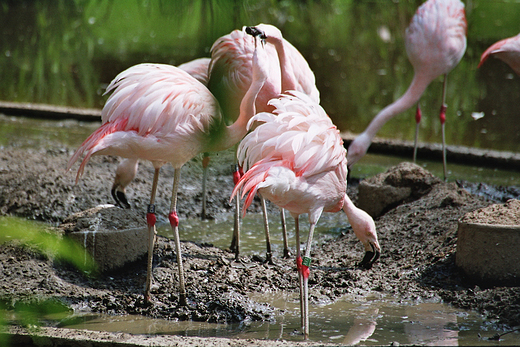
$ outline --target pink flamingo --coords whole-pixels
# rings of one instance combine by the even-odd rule
[[[125,189],[133,180],[137,174],[138,166],[138,158],[124,158],[117,167],[113,184],[111,189],[111,193],[117,205],[123,208],[130,208],[126,194]],[[177,66],[181,69],[187,72],[197,80],[206,86],[208,82],[208,69],[210,58],[199,58]],[[206,192],[207,168],[210,160],[206,152],[203,161],[203,183],[202,206],[202,217],[205,218],[206,212]]]
[[[516,35],[516,36],[504,39],[497,42],[492,45],[482,54],[480,62],[478,66],[480,68],[489,56],[494,56],[500,59],[506,63],[514,70],[516,74],[520,76],[520,34]]]
[[[442,133],[443,163],[445,180],[447,176],[445,138],[445,131],[446,107],[445,103],[447,75],[460,61],[466,50],[466,24],[464,5],[460,0],[428,0],[419,7],[406,31],[405,47],[410,61],[414,68],[414,77],[407,91],[397,100],[380,111],[374,118],[364,132],[355,138],[348,148],[348,158],[349,166],[353,165],[366,154],[368,148],[377,131],[388,121],[400,113],[404,112],[418,102],[426,87],[439,76],[444,75],[442,102],[440,117]],[[414,161],[416,152],[418,131],[421,115],[419,107],[416,114],[416,131],[414,151]]]
[[[68,169],[86,152],[77,174],[76,181],[81,176],[88,161],[92,155],[113,155],[150,160],[155,168],[152,190],[147,216],[149,235],[148,266],[145,296],[146,300],[150,301],[151,271],[155,233],[155,208],[154,203],[160,167],[166,163],[171,163],[175,170],[169,219],[174,232],[179,276],[179,304],[186,305],[186,294],[178,228],[179,220],[177,213],[177,192],[179,187],[180,169],[185,163],[200,153],[224,150],[236,144],[247,133],[246,126],[248,121],[255,113],[255,100],[267,77],[265,62],[265,51],[257,44],[253,57],[253,71],[251,84],[240,105],[240,115],[232,125],[226,126],[217,100],[205,86],[183,70],[173,66],[158,64],[142,64],[131,67],[118,75],[107,88],[107,92],[113,91],[102,110],[102,125],[88,137],[69,160]]]
[[[254,49],[252,37],[245,32],[257,35],[261,31],[267,44],[265,47],[267,58],[266,64],[269,68],[269,75],[256,100],[256,112],[272,111],[272,107],[267,104],[269,100],[280,95],[283,90],[297,90],[305,93],[311,97],[314,101],[319,103],[319,92],[315,84],[315,77],[306,60],[296,48],[284,39],[279,29],[271,25],[260,24],[255,27],[249,27],[242,30],[236,30],[216,40],[211,49],[211,60],[209,68],[209,78],[208,87],[219,101],[224,113],[233,121],[239,110],[238,102],[246,92],[251,80],[251,59]],[[239,202],[237,198],[234,231],[230,249],[235,251],[235,259],[239,258],[240,229],[239,224]],[[272,256],[265,201],[261,196],[261,202],[263,210],[266,241],[266,261],[272,263]],[[288,257],[290,252],[288,246],[285,225],[285,216],[282,208],[281,215],[284,244],[284,257]],[[235,184],[238,179],[239,175],[235,174]]]
[[[373,219],[365,212],[355,207],[346,193],[347,162],[345,149],[338,130],[321,107],[304,94],[296,91],[291,91],[269,102],[276,109],[271,113],[258,113],[249,121],[248,128],[252,130],[241,142],[238,149],[238,160],[247,171],[234,188],[232,198],[243,188],[242,196],[247,195],[244,205],[244,212],[252,201],[254,195],[258,192],[281,208],[287,209],[295,219],[297,254],[296,260],[300,281],[300,305],[302,317],[302,327],[305,338],[309,336],[308,282],[313,232],[322,212],[336,212],[342,209],[346,213],[356,235],[364,245],[366,253],[361,265],[368,268],[379,258],[380,248]],[[310,228],[304,256],[301,258],[298,216],[306,212],[309,216]]]

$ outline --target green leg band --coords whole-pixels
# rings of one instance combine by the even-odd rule
[[[310,267],[311,262],[311,258],[307,257],[303,257],[302,261],[302,265],[309,267]]]

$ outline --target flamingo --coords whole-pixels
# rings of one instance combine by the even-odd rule
[[[211,49],[211,60],[209,68],[209,78],[208,87],[218,100],[226,115],[233,121],[239,110],[238,102],[246,92],[251,80],[251,58],[254,48],[252,38],[246,32],[258,34],[260,29],[267,43],[265,47],[269,69],[269,75],[256,100],[256,112],[273,111],[272,107],[267,104],[269,100],[280,95],[282,91],[292,89],[307,93],[314,101],[319,103],[319,93],[315,83],[315,77],[306,60],[294,46],[284,39],[279,29],[274,26],[266,24],[260,24],[255,27],[249,27],[242,30],[236,30],[216,40]],[[235,251],[235,260],[239,259],[240,228],[239,223],[239,202],[237,198],[234,231],[230,249]],[[265,200],[260,196],[263,214],[266,239],[266,261],[272,264],[272,256]],[[289,257],[289,251],[286,233],[284,209],[280,211],[284,244],[284,257]],[[236,183],[240,176],[237,169],[234,178]]]
[[[117,205],[123,208],[130,208],[126,194],[125,189],[133,180],[137,174],[138,166],[138,158],[124,158],[117,167],[113,184],[111,189],[111,193]],[[210,58],[199,58],[179,65],[178,67],[188,73],[203,84],[207,86],[208,80],[208,69]],[[209,162],[209,156],[205,152],[203,162],[203,178],[202,209],[201,217],[205,219],[206,213],[206,192],[207,170]]]
[[[439,119],[441,123],[444,176],[445,181],[447,176],[445,137],[446,104],[445,104],[447,80],[447,74],[461,61],[466,49],[466,30],[467,26],[464,5],[460,0],[428,0],[419,7],[406,31],[405,45],[408,57],[414,68],[414,77],[407,91],[397,100],[379,112],[364,131],[353,140],[348,149],[348,162],[350,167],[362,158],[366,153],[374,136],[383,125],[395,116],[405,111],[417,103],[427,86],[439,76],[444,75],[442,102]],[[418,105],[416,120],[416,132],[414,150],[414,161],[417,145],[417,138],[421,113]]]
[[[300,282],[300,297],[301,321],[304,337],[308,339],[309,331],[308,288],[309,269],[311,261],[311,248],[314,230],[322,212],[336,212],[342,209],[346,213],[356,235],[363,244],[366,252],[362,265],[368,268],[378,259],[381,251],[373,219],[366,213],[355,206],[346,193],[347,162],[345,149],[338,130],[322,108],[305,94],[295,91],[289,91],[278,98],[273,99],[268,103],[276,109],[271,113],[267,112],[259,113],[249,120],[248,127],[251,131],[241,142],[238,149],[238,159],[246,171],[233,190],[231,199],[243,188],[242,197],[247,194],[244,204],[244,213],[257,192],[281,208],[287,209],[295,220],[296,242],[296,261]],[[305,255],[301,258],[298,216],[305,213],[309,216],[310,228],[305,251]]]
[[[173,66],[161,64],[139,64],[120,73],[107,88],[107,93],[112,92],[102,111],[102,125],[82,143],[70,159],[67,167],[68,171],[82,154],[86,153],[76,175],[77,183],[92,155],[117,155],[123,157],[144,159],[151,161],[155,169],[150,202],[146,216],[149,234],[148,262],[145,299],[150,302],[151,272],[155,234],[155,207],[154,203],[160,167],[169,162],[175,169],[169,218],[174,233],[179,276],[179,305],[186,305],[186,294],[178,228],[179,220],[177,213],[177,192],[179,187],[180,169],[185,163],[200,153],[224,150],[236,144],[247,133],[246,126],[248,121],[255,113],[255,100],[268,75],[265,63],[267,57],[262,45],[256,44],[252,60],[252,82],[240,105],[240,113],[236,121],[230,125],[226,125],[217,100],[205,86],[183,70]]]
[[[500,59],[506,63],[514,70],[516,74],[520,76],[520,34],[516,35],[516,36],[504,39],[497,42],[492,45],[482,54],[480,62],[478,66],[480,68],[489,56],[494,56]]]

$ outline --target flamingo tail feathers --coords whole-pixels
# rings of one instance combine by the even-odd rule
[[[243,210],[244,216],[247,209],[251,204],[255,195],[259,188],[260,183],[264,182],[269,172],[269,168],[272,167],[272,163],[267,161],[260,161],[251,167],[242,177],[239,181],[234,188],[232,193],[231,198],[232,199],[237,195],[240,188],[243,187],[242,198],[247,194],[246,200],[244,201]]]
[[[87,153],[81,163],[76,176],[76,184],[83,173],[86,165],[93,154],[104,148],[98,148],[100,143],[104,137],[115,132],[119,130],[124,129],[128,121],[128,118],[117,119],[115,122],[108,122],[102,125],[88,137],[76,151],[70,159],[67,165],[66,171],[69,171],[72,167],[74,163],[78,160],[83,153],[87,152]]]

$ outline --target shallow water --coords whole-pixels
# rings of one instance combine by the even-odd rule
[[[58,147],[69,146],[76,149],[93,131],[99,127],[100,122],[84,122],[73,120],[67,120],[57,121],[16,116],[11,116],[0,114],[0,147],[37,148],[45,148],[54,150]],[[516,171],[457,164],[453,162],[448,162],[448,182],[462,179],[472,182],[477,182],[505,186],[520,185],[520,173]],[[390,167],[394,166],[403,161],[412,161],[410,158],[372,154],[368,154],[352,168],[351,176],[361,178],[372,176],[385,171]],[[443,174],[442,161],[425,160],[419,157],[416,163],[441,178]]]
[[[400,344],[466,346],[475,345],[520,345],[520,333],[516,332],[502,336],[500,342],[486,340],[496,334],[505,332],[497,329],[493,322],[485,321],[482,316],[473,312],[456,309],[444,304],[436,303],[428,303],[392,302],[389,298],[374,297],[359,301],[346,297],[335,302],[310,306],[310,341],[354,345],[388,345],[396,342]],[[219,324],[189,321],[175,322],[138,316],[120,316],[86,315],[76,317],[71,323],[59,325],[61,327],[138,334],[169,334],[183,336],[249,338],[262,339],[299,341],[303,338],[298,332],[300,319],[297,294],[293,293],[257,294],[251,296],[255,301],[268,303],[280,311],[273,322],[253,322],[238,324]]]
[[[218,216],[213,220],[203,220],[195,219],[183,220],[179,227],[181,239],[199,242],[210,243],[219,248],[224,249],[230,246],[233,229],[233,214],[224,214]],[[265,243],[263,218],[262,214],[247,213],[241,222],[240,244],[241,254],[250,256],[255,255],[265,257]],[[349,225],[347,217],[344,213],[324,213],[315,229],[314,240],[314,246],[330,239],[338,237]],[[275,257],[281,257],[283,253],[283,240],[281,224],[279,214],[269,214],[269,228],[272,250]],[[294,220],[286,213],[288,241],[290,249],[294,249],[295,234],[294,229]],[[159,234],[170,238],[174,237],[170,224],[157,227]],[[300,228],[303,240],[306,240],[309,223],[303,215],[300,219]]]
[[[485,319],[478,313],[455,308],[438,302],[396,302],[391,297],[373,296],[366,298],[346,296],[336,301],[310,305],[310,322],[311,340],[319,342],[328,342],[342,344],[381,345],[397,342],[401,344],[442,345],[494,345],[497,343],[483,339],[502,331],[490,321]],[[98,330],[120,331],[153,334],[172,334],[190,336],[252,338],[265,339],[279,339],[299,341],[303,338],[299,333],[300,315],[298,294],[293,292],[266,294],[253,293],[249,297],[258,303],[267,303],[276,309],[277,313],[274,322],[252,322],[228,325],[191,322],[171,322],[140,317],[116,317],[96,316],[85,317],[85,321],[72,327]],[[209,242],[220,248],[229,247],[232,230],[232,214],[209,221],[191,220],[183,220],[180,231],[181,238],[201,242]],[[247,214],[243,221],[241,240],[242,255],[265,255],[265,239],[263,235],[262,215],[258,214]],[[320,220],[314,241],[315,245],[339,235],[349,224],[344,214],[334,214],[326,213]],[[269,214],[274,256],[279,258],[282,253],[282,235],[278,214]],[[505,335],[500,345],[520,345],[520,333]],[[289,245],[294,249],[293,220],[288,217]],[[162,227],[157,231],[164,236],[173,237],[169,227]],[[302,230],[307,230],[306,219],[302,218]],[[479,332],[483,338],[479,338]]]

